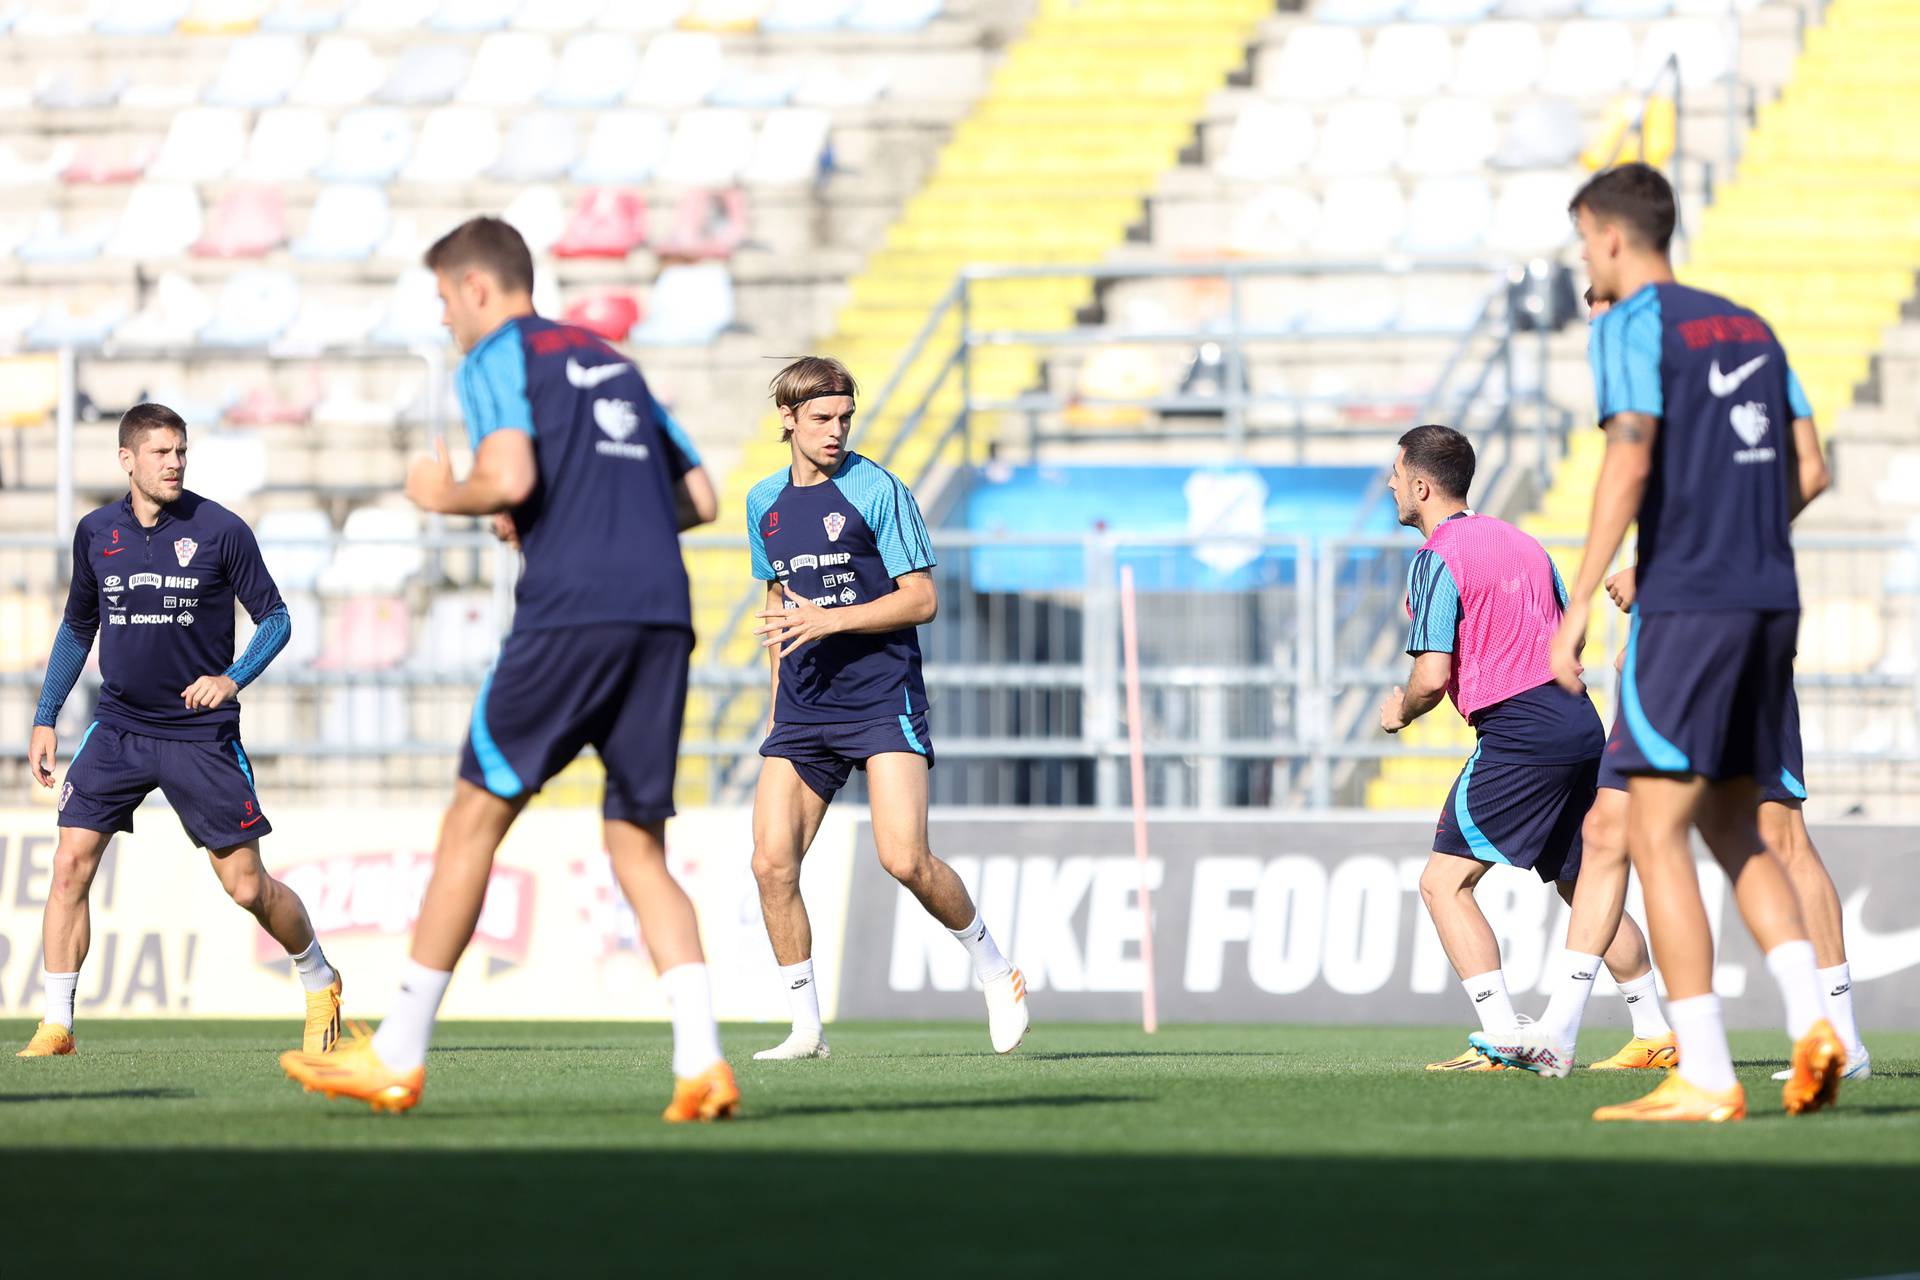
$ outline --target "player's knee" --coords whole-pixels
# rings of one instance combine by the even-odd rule
[[[751,868],[756,881],[763,890],[790,891],[797,888],[799,880],[799,864],[797,860],[783,854],[769,852],[766,847],[756,844],[751,860]]]
[[[265,876],[249,872],[236,875],[227,881],[226,888],[233,902],[243,910],[257,914],[265,907],[270,893],[270,883]]]
[[[1759,836],[1771,851],[1790,867],[1803,863],[1810,857],[1810,847],[1797,830],[1792,811],[1785,805],[1777,803],[1764,803],[1758,808],[1757,821]]]
[[[912,885],[921,881],[929,873],[932,860],[930,852],[922,847],[889,844],[881,847],[878,852],[881,865],[891,876],[904,885]]]
[[[99,860],[82,851],[62,846],[55,854],[50,895],[63,904],[79,902],[86,897]]]
[[[1437,903],[1442,903],[1463,891],[1471,888],[1473,881],[1469,874],[1473,869],[1472,865],[1451,857],[1436,857],[1429,862],[1422,872],[1419,884],[1423,901],[1431,908]]]
[[[1617,815],[1596,808],[1589,811],[1583,823],[1582,834],[1582,864],[1615,860],[1624,854],[1625,838],[1625,825]]]

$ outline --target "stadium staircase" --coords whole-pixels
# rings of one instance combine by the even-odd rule
[[[1691,239],[1681,279],[1750,304],[1773,323],[1824,425],[1839,422],[1913,293],[1920,264],[1920,226],[1913,217],[1920,184],[1920,145],[1908,123],[1920,105],[1920,10],[1907,0],[1832,0],[1822,25],[1808,30],[1805,47],[1779,99],[1761,105],[1736,177],[1722,186]],[[1572,433],[1568,452],[1538,510],[1521,524],[1536,536],[1576,538],[1584,534],[1605,438],[1592,431]],[[1405,756],[1387,760],[1366,793],[1369,808],[1430,810],[1442,803],[1459,766],[1457,757]],[[1401,735],[1407,746],[1471,748],[1471,731],[1455,715],[1431,715]],[[1577,567],[1577,551],[1555,555],[1569,581]]]
[[[842,358],[863,382],[868,404],[890,374],[899,378],[883,414],[856,425],[856,448],[883,456],[912,409],[925,401],[929,421],[951,420],[961,405],[958,378],[941,378],[959,335],[960,315],[954,310],[916,350],[913,342],[965,265],[1098,262],[1120,245],[1162,173],[1176,164],[1209,97],[1244,60],[1254,29],[1275,9],[1272,0],[1042,0],[1030,26],[1008,49],[985,94],[943,149],[930,178],[850,285],[848,301],[819,349]],[[698,551],[689,553],[701,645],[695,662],[748,668],[758,659],[750,627],[741,624],[742,585],[751,581],[745,557],[739,552]],[[995,282],[974,288],[970,321],[974,329],[1064,330],[1092,297],[1090,281],[1070,279]],[[751,736],[766,713],[763,697],[714,698],[696,689],[688,710],[687,737],[733,740]],[[745,495],[754,483],[788,464],[771,415],[723,486],[722,529],[738,528]],[[971,370],[975,397],[1005,399],[1032,385],[1038,374],[1034,351],[1004,346],[974,358]],[[936,461],[959,461],[957,439],[936,457],[936,444],[918,433],[892,456],[889,465],[911,478]],[[683,779],[681,801],[696,804],[709,796],[704,773]]]

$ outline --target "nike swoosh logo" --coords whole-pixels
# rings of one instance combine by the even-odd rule
[[[1761,355],[1725,374],[1719,370],[1717,359],[1710,364],[1709,375],[1709,389],[1714,396],[1723,398],[1731,395],[1755,372],[1767,362],[1769,356]]]
[[[264,815],[256,815],[251,821],[243,821],[238,825],[243,829],[247,829],[261,821]]]
[[[1864,922],[1864,906],[1870,890],[1862,888],[1856,891],[1845,902],[1843,912],[1843,929],[1851,977],[1854,982],[1868,981],[1893,974],[1920,964],[1920,927],[1880,933],[1873,932]]]
[[[120,548],[106,549],[103,554],[110,557],[127,549],[126,547],[118,547]]]
[[[583,389],[591,389],[608,380],[632,368],[630,364],[622,362],[592,367],[581,366],[576,360],[569,358],[566,367],[567,380],[574,386]]]

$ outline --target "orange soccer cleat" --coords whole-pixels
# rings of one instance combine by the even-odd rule
[[[1747,1113],[1744,1091],[1737,1082],[1727,1091],[1715,1093],[1702,1089],[1674,1072],[1649,1094],[1632,1102],[1599,1108],[1592,1114],[1595,1121],[1677,1122],[1682,1123],[1716,1123],[1744,1119]]]
[[[722,1059],[700,1075],[676,1080],[674,1098],[662,1114],[662,1119],[670,1124],[731,1118],[737,1114],[741,1096],[730,1066]]]
[[[27,1046],[15,1055],[22,1058],[75,1055],[76,1050],[74,1037],[69,1029],[59,1024],[42,1021],[38,1025]]]
[[[1666,1069],[1678,1065],[1679,1060],[1676,1034],[1670,1031],[1665,1036],[1658,1038],[1635,1037],[1609,1058],[1589,1065],[1590,1070]]]
[[[301,1084],[309,1092],[320,1092],[329,1100],[343,1097],[365,1102],[376,1112],[399,1114],[417,1105],[424,1090],[425,1067],[396,1072],[379,1059],[364,1023],[353,1025],[354,1038],[337,1044],[327,1053],[291,1051],[282,1054],[279,1062],[289,1078]]]
[[[1470,1046],[1467,1050],[1456,1057],[1448,1060],[1427,1064],[1426,1071],[1472,1072],[1501,1071],[1510,1069],[1504,1064],[1496,1061],[1489,1057],[1478,1048]]]
[[[310,1054],[324,1054],[332,1051],[339,1041],[341,1028],[340,1010],[343,983],[336,970],[335,980],[326,989],[305,993],[306,1013],[303,1031],[303,1052]]]
[[[1830,1022],[1823,1017],[1795,1044],[1790,1065],[1790,1077],[1782,1088],[1784,1110],[1793,1115],[1808,1113],[1835,1104],[1839,1082],[1847,1068],[1847,1051]]]

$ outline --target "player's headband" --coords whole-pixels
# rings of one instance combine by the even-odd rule
[[[779,407],[796,410],[801,406],[813,399],[841,396],[852,397],[852,392],[848,390],[828,390],[781,406]]]

